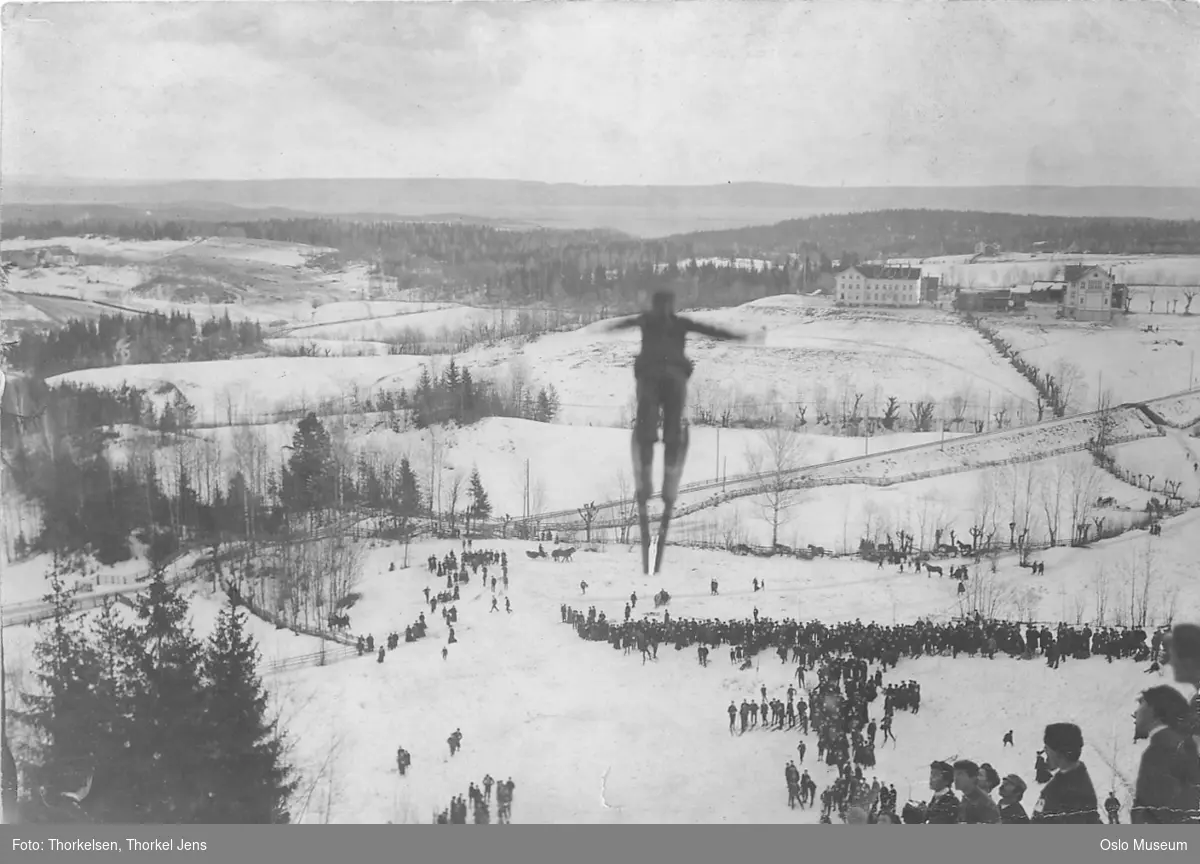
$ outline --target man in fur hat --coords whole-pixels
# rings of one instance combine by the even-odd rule
[[[1043,790],[1032,815],[1032,822],[1052,824],[1103,824],[1098,809],[1098,802],[1092,781],[1085,765],[1080,759],[1084,743],[1081,730],[1076,724],[1056,723],[1046,726],[1044,734],[1047,767],[1055,773]]]
[[[969,760],[959,760],[953,764],[954,776],[954,786],[962,795],[958,818],[958,823],[971,824],[999,824],[1001,820],[999,810],[988,794],[979,785],[981,771],[977,764]]]
[[[1027,787],[1022,778],[1014,774],[1010,774],[1005,777],[998,790],[999,798],[999,810],[1002,824],[1028,824],[1030,820],[1021,802]]]
[[[954,824],[958,823],[959,802],[951,788],[954,781],[954,770],[951,765],[943,761],[935,761],[931,763],[929,785],[934,794],[925,810],[925,824]]]
[[[1146,738],[1150,742],[1141,759],[1131,817],[1132,824],[1188,824],[1200,816],[1200,756],[1193,740],[1187,733],[1189,707],[1183,695],[1170,686],[1161,685],[1144,691],[1139,699],[1135,713],[1135,742]]]

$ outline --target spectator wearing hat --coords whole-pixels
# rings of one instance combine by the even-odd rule
[[[1001,820],[999,810],[988,794],[979,785],[981,769],[977,764],[969,760],[959,760],[953,764],[955,787],[962,795],[957,822],[965,824],[999,824]]]
[[[1200,760],[1195,743],[1187,733],[1189,706],[1183,695],[1170,686],[1162,685],[1143,691],[1134,714],[1135,741],[1147,739],[1149,743],[1141,759],[1131,815],[1133,824],[1187,824],[1200,817]]]
[[[1200,749],[1200,626],[1193,624],[1178,624],[1164,640],[1168,661],[1172,667],[1176,682],[1190,685],[1197,690],[1191,698],[1189,716],[1186,730],[1193,738],[1194,742]]]
[[[942,761],[933,761],[930,767],[930,787],[934,794],[925,810],[925,824],[958,824],[959,802],[951,788],[954,781],[954,770],[949,763]]]
[[[1051,824],[1103,824],[1098,809],[1098,803],[1093,784],[1085,764],[1080,760],[1084,741],[1081,730],[1077,725],[1069,723],[1057,723],[1046,726],[1043,739],[1048,769],[1056,772],[1043,789],[1032,815],[1032,822]]]
[[[982,763],[979,768],[978,782],[981,789],[989,795],[1000,785],[1000,779],[997,770],[989,763]]]
[[[999,788],[999,810],[1002,824],[1029,824],[1030,820],[1021,802],[1027,788],[1022,778],[1014,774],[1010,774],[1005,777]]]

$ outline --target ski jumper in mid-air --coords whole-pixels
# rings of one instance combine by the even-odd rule
[[[650,537],[647,504],[652,491],[653,448],[658,439],[660,416],[663,430],[664,464],[662,495],[664,506],[660,522],[654,570],[657,575],[661,567],[664,545],[679,487],[688,447],[688,427],[684,416],[688,381],[693,371],[693,363],[685,356],[685,342],[689,332],[724,340],[751,341],[751,337],[689,319],[674,313],[674,294],[668,290],[654,293],[651,309],[631,317],[620,319],[602,327],[607,331],[640,328],[642,335],[641,351],[634,363],[637,409],[632,448],[636,500],[641,531],[643,573],[649,574]]]

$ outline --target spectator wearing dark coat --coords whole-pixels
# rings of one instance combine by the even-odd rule
[[[1048,768],[1055,773],[1043,789],[1032,815],[1032,822],[1050,824],[1103,824],[1098,809],[1098,803],[1093,784],[1085,764],[1080,760],[1084,741],[1080,727],[1069,723],[1056,723],[1047,726],[1044,733],[1044,744]]]
[[[955,787],[962,795],[958,818],[958,823],[971,824],[999,824],[1001,820],[999,810],[995,803],[979,785],[980,767],[970,760],[960,760],[953,765]]]
[[[1143,691],[1134,714],[1135,741],[1146,739],[1149,743],[1141,759],[1131,816],[1133,824],[1187,824],[1200,817],[1200,760],[1195,743],[1187,733],[1189,707],[1183,695],[1170,686],[1162,685]]]
[[[1029,824],[1030,820],[1021,802],[1027,787],[1022,778],[1015,774],[1011,774],[1005,777],[999,788],[999,808],[1002,824]]]
[[[1194,742],[1200,749],[1200,626],[1192,624],[1178,624],[1164,640],[1167,660],[1172,667],[1175,681],[1195,688],[1189,707],[1189,715],[1186,730],[1192,737]]]
[[[925,810],[925,824],[958,824],[959,802],[950,787],[954,781],[954,771],[951,765],[943,761],[933,761],[930,770],[930,787],[934,794]]]

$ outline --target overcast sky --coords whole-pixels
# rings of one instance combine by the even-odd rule
[[[687,184],[758,181],[827,185],[1200,185],[1200,4],[1157,2],[824,2],[813,3],[683,2],[491,3],[89,3],[4,5],[2,170],[3,174],[118,179],[337,177],[475,177],[606,184]]]

